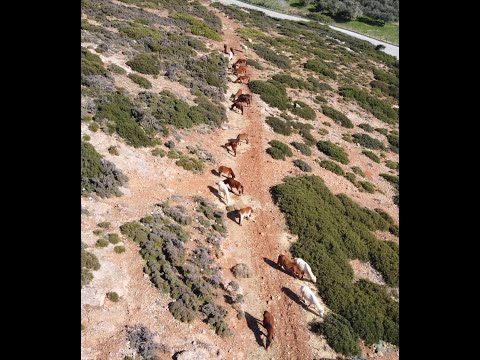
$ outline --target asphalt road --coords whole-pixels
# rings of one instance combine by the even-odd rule
[[[267,15],[271,17],[296,21],[312,21],[309,19],[285,14],[274,11],[236,0],[215,0],[227,5],[236,5],[240,7],[248,8],[258,10],[263,12]],[[328,26],[332,29],[344,33],[353,37],[361,39],[369,42],[376,46],[377,45],[381,44],[385,46],[384,52],[394,56],[399,60],[399,47],[380,41],[358,33],[348,30],[329,25]]]

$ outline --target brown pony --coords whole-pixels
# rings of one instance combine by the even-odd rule
[[[265,311],[263,317],[263,326],[266,328],[267,332],[266,346],[265,347],[267,350],[270,345],[274,337],[274,320],[273,316],[269,311]]]
[[[236,83],[241,83],[248,84],[250,79],[251,78],[247,75],[243,75],[245,76],[240,76],[233,82]],[[244,82],[245,80],[246,82],[246,83]]]
[[[234,94],[232,94],[230,98],[234,98],[233,99],[234,102],[242,93],[242,89],[238,89],[238,91]]]
[[[241,144],[241,141],[245,141],[248,145],[249,140],[248,142],[248,134],[246,133],[242,133],[238,135],[236,139],[239,145]]]
[[[253,212],[253,209],[250,207],[246,207],[238,210],[239,216],[239,224],[242,225],[242,220],[245,218],[250,218]]]
[[[224,53],[228,55],[227,45],[225,43],[224,46]]]
[[[236,68],[243,64],[246,66],[247,64],[247,60],[245,59],[240,59],[236,61],[232,66],[234,68]]]
[[[238,67],[233,69],[232,73],[235,75],[246,75],[247,73],[247,67],[244,65],[242,65]]]
[[[284,255],[279,255],[277,262],[277,265],[284,268],[287,273],[290,272],[294,276],[296,275],[300,280],[304,277],[302,272],[296,264],[295,262],[294,262],[286,256]]]
[[[232,178],[228,178],[223,181],[223,182],[228,185],[229,185],[233,194],[233,192],[234,187],[237,191],[239,196],[241,196],[242,195],[244,191],[244,187],[243,186],[239,181],[235,180]]]
[[[242,94],[235,100],[238,102],[242,102],[246,103],[246,105],[250,106],[252,99],[252,95],[250,94]]]
[[[231,147],[234,153],[235,158],[236,156],[236,152],[238,144],[238,142],[235,138],[235,140],[232,140],[223,145],[223,147],[225,147],[228,152],[229,152],[228,146],[229,147]]]
[[[232,105],[230,109],[231,110],[235,109],[234,108],[234,107],[238,108],[241,112],[242,116],[243,114],[243,104],[241,102],[237,101],[235,101]]]
[[[228,178],[230,176],[235,179],[235,175],[232,169],[228,167],[224,166],[220,166],[218,169],[219,176],[223,175],[221,174],[226,174]]]

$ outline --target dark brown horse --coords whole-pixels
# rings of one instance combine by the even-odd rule
[[[237,139],[233,139],[235,140],[231,140],[222,146],[229,152],[229,151],[228,147],[232,147],[231,148],[234,153],[235,158],[236,156],[236,152],[238,144],[238,143]]]
[[[248,107],[251,103],[252,99],[252,95],[250,94],[242,94],[235,100],[238,102],[242,102],[246,104]]]
[[[235,101],[232,105],[230,109],[231,110],[235,109],[234,108],[234,107],[238,108],[241,112],[242,116],[243,114],[243,104],[241,102],[237,101]]]

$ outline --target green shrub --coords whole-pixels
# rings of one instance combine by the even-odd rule
[[[248,66],[252,66],[257,69],[260,70],[265,70],[265,69],[258,61],[251,59],[247,59],[247,64]]]
[[[366,148],[375,150],[377,149],[384,150],[385,148],[382,142],[374,138],[373,138],[366,134],[361,134],[357,133],[352,135],[354,142]]]
[[[295,104],[299,106],[294,106],[291,110],[292,113],[303,118],[307,120],[314,120],[316,117],[315,111],[311,108],[305,103],[297,100]]]
[[[119,301],[119,295],[115,292],[108,292],[106,295],[106,296],[110,301],[115,302],[115,303]]]
[[[393,85],[389,85],[381,81],[374,80],[370,82],[370,86],[374,89],[378,89],[383,93],[386,95],[390,96],[399,100],[399,89],[398,87]]]
[[[268,144],[275,148],[276,148],[283,152],[286,156],[290,157],[294,155],[293,154],[292,151],[288,145],[279,141],[275,140],[271,140]]]
[[[363,154],[372,160],[377,163],[380,163],[380,159],[377,155],[372,152],[367,150],[363,150],[362,153]]]
[[[108,240],[104,239],[100,239],[96,241],[95,247],[100,248],[102,248],[108,246],[109,243]]]
[[[354,173],[363,177],[365,177],[365,175],[361,169],[357,166],[354,166],[351,168]]]
[[[274,132],[287,136],[291,135],[292,133],[292,128],[289,122],[284,121],[276,117],[270,116],[269,115],[266,119],[266,123],[271,127]]]
[[[81,266],[82,268],[86,268],[92,270],[99,270],[100,268],[100,264],[98,259],[94,254],[90,253],[85,250],[82,249],[81,254]]]
[[[350,182],[356,186],[358,186],[357,184],[356,177],[354,173],[349,172],[345,174],[345,178],[350,181]]]
[[[348,156],[347,154],[342,148],[335,144],[329,141],[321,141],[321,140],[317,142],[317,148],[324,153],[329,156],[333,159],[338,161],[343,164],[348,164],[349,162]]]
[[[311,172],[312,170],[311,166],[307,163],[304,161],[300,159],[298,159],[293,161],[294,165],[302,170],[302,171],[307,172]]]
[[[376,131],[386,136],[388,136],[388,130],[383,128],[375,128],[375,132]]]
[[[126,75],[127,72],[121,67],[113,63],[109,65],[108,68],[110,71],[116,74],[122,75]]]
[[[158,60],[158,55],[154,53],[141,53],[136,55],[133,59],[126,62],[126,64],[133,70],[143,74],[157,75],[161,72],[159,68],[160,64]]]
[[[387,135],[387,137],[388,142],[391,146],[392,151],[393,151],[396,153],[400,152],[399,151],[399,136],[394,134]]]
[[[359,127],[368,132],[373,132],[374,130],[374,128],[370,125],[366,123],[361,123],[363,124],[358,125]]]
[[[81,72],[82,76],[95,75],[101,75],[106,76],[107,72],[100,57],[97,55],[90,52],[85,48],[81,46]]]
[[[321,103],[327,103],[327,99],[321,95],[317,95],[315,98],[316,102]]]
[[[396,170],[398,169],[399,165],[399,164],[400,163],[396,162],[390,160],[386,160],[385,163],[386,166],[391,169]]]
[[[321,61],[309,59],[304,65],[304,68],[312,70],[323,75],[331,78],[335,80],[337,79],[337,76],[334,70],[324,63],[321,62]]]
[[[327,121],[325,121],[321,123],[326,126],[331,127],[331,123]]]
[[[91,139],[91,137],[90,136],[86,134],[87,135],[85,135],[81,138],[86,142],[90,141]]]
[[[118,150],[116,146],[110,146],[108,149],[108,151],[111,155],[118,156],[119,154]]]
[[[188,31],[195,35],[203,36],[210,39],[221,42],[222,38],[215,29],[209,26],[202,21],[191,15],[183,13],[178,12],[170,15],[170,18],[174,19],[178,19],[186,22],[191,25]]]
[[[261,99],[271,106],[276,107],[281,110],[286,110],[288,107],[289,100],[285,89],[277,82],[269,81],[253,80],[249,82],[248,86],[251,91],[256,94],[259,94]]]
[[[94,192],[101,197],[109,197],[113,195],[118,196],[123,195],[117,187],[125,185],[128,180],[128,178],[110,162],[106,160],[102,160],[101,156],[90,143],[84,142],[82,140],[81,147],[81,194],[85,196],[93,192]]]
[[[162,40],[163,36],[160,31],[156,29],[142,24],[137,22],[133,22],[127,26],[121,27],[118,29],[121,34],[133,39],[137,40],[149,38],[153,40],[158,41]]]
[[[285,160],[285,154],[279,149],[274,147],[270,147],[266,149],[266,152],[273,158],[277,160]]]
[[[93,279],[93,275],[91,271],[85,268],[82,268],[81,271],[81,286],[82,288],[90,283]]]
[[[359,181],[359,183],[363,189],[369,193],[373,193],[375,192],[375,188],[374,185],[367,181]]]
[[[280,68],[285,69],[289,69],[291,68],[291,64],[289,59],[285,56],[276,54],[275,51],[272,50],[257,43],[258,44],[253,44],[252,47],[258,56],[259,56],[265,60],[274,64]]]
[[[111,223],[109,222],[101,222],[96,225],[99,227],[105,229],[109,229],[111,225]]]
[[[163,149],[157,148],[156,148],[152,150],[151,153],[154,156],[158,156],[163,158],[166,154],[166,153]]]
[[[398,122],[398,111],[392,108],[390,104],[375,97],[370,95],[365,91],[358,88],[350,87],[346,86],[339,89],[340,95],[347,99],[352,98],[356,100],[361,107],[370,112],[380,120],[390,124],[394,124]]]
[[[398,78],[394,75],[388,73],[375,67],[373,70],[374,75],[375,79],[376,79],[385,83],[393,85],[398,87],[399,86],[399,82]]]
[[[128,144],[136,148],[150,146],[152,145],[152,140],[145,132],[135,121],[132,116],[132,114],[134,107],[129,98],[122,94],[117,93],[109,96],[98,105],[98,110],[95,119],[101,119],[105,118],[114,123],[113,128]]]
[[[93,132],[97,132],[99,128],[99,127],[98,123],[94,122],[92,122],[88,127],[89,130]]]
[[[195,173],[202,173],[204,169],[204,163],[201,159],[197,159],[190,157],[184,156],[180,156],[180,159],[175,162],[176,165],[181,167],[188,171],[191,171]]]
[[[125,252],[125,250],[126,250],[124,246],[118,245],[114,247],[114,248],[115,253],[119,253],[118,254]]]
[[[323,323],[317,323],[314,327],[315,331],[325,336],[328,343],[335,351],[344,355],[361,355],[361,350],[358,343],[357,336],[349,321],[339,314],[330,313],[325,316]]]
[[[329,131],[327,129],[323,128],[319,128],[318,133],[321,135],[325,135],[329,134]]]
[[[346,116],[340,112],[328,106],[324,105],[323,107],[322,105],[322,110],[323,114],[334,120],[337,123],[346,128],[353,128],[354,126],[350,119]]]
[[[130,73],[128,76],[130,79],[141,87],[147,89],[153,88],[152,87],[152,85],[150,81],[143,77],[133,73]]]
[[[121,241],[120,240],[119,235],[115,233],[112,233],[108,234],[108,240],[110,243],[115,245],[116,244]]]
[[[381,178],[382,177],[393,185],[394,188],[398,190],[399,188],[399,177],[397,176],[392,175],[384,173],[380,174]]]
[[[272,76],[272,79],[279,82],[283,84],[287,87],[294,89],[300,89],[313,90],[313,87],[311,83],[307,82],[300,78],[295,78],[288,74],[276,74]]]
[[[334,162],[329,160],[323,160],[320,162],[320,166],[338,175],[344,176],[345,174],[341,166]]]
[[[291,142],[291,145],[301,152],[304,155],[309,156],[312,154],[311,150],[306,144],[294,141],[295,142]]]

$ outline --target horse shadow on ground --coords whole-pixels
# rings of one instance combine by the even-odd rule
[[[215,169],[212,169],[211,172],[213,175],[217,176],[221,177],[220,176],[219,172]]]
[[[247,324],[250,329],[254,334],[257,342],[261,347],[265,347],[262,339],[262,335],[264,335],[259,326],[260,322],[260,320],[255,318],[249,313],[245,311],[245,318],[247,322]]]
[[[239,218],[238,210],[232,210],[234,211],[227,212],[227,216],[230,220],[239,225],[240,225]]]
[[[283,293],[293,301],[299,305],[304,309],[312,313],[313,314],[318,316],[318,314],[314,311],[302,301],[298,295],[287,287],[282,287],[281,290]]]
[[[282,270],[275,262],[265,257],[263,259],[265,263],[266,263],[276,270]]]
[[[209,185],[208,188],[212,194],[213,194],[222,202],[226,204],[226,199],[223,198],[219,192],[217,188],[214,187]]]

